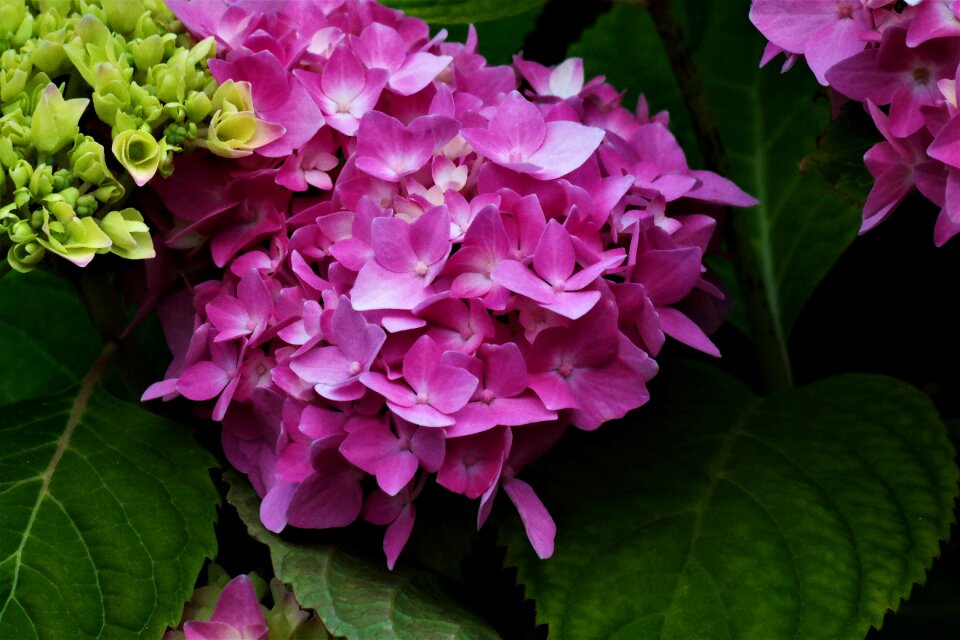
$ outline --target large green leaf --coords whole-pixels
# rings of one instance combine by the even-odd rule
[[[859,200],[840,193],[820,176],[824,171],[801,170],[801,161],[817,149],[817,138],[830,124],[830,105],[807,68],[801,63],[789,73],[781,76],[776,61],[764,69],[757,68],[765,42],[748,20],[749,0],[681,0],[675,3],[686,18],[688,37],[710,107],[726,149],[731,179],[761,201],[759,206],[732,214],[749,217],[751,242],[760,259],[760,275],[780,339],[784,343],[802,307],[825,274],[855,237],[860,221]],[[585,58],[589,72],[605,74],[623,88],[645,92],[655,108],[670,108],[673,130],[697,165],[700,158],[678,87],[653,24],[648,15],[639,7],[617,6],[588,31],[572,51]],[[742,329],[745,320],[739,309],[732,318]]]
[[[0,638],[65,640],[77,638],[160,638],[168,625],[176,624],[205,558],[213,556],[217,548],[213,527],[219,497],[208,472],[215,462],[182,427],[108,395],[88,376],[80,387],[54,396],[24,401],[0,408]]]
[[[343,545],[292,542],[265,530],[259,520],[259,498],[246,480],[234,473],[225,474],[231,487],[227,498],[237,509],[252,536],[270,548],[273,567],[277,578],[291,586],[301,605],[315,610],[332,634],[354,640],[381,639],[420,640],[486,640],[500,637],[488,625],[465,609],[444,590],[441,581],[434,575],[399,567],[393,571],[388,571],[382,557],[374,558]]]
[[[575,434],[528,473],[558,523],[557,553],[546,562],[535,558],[518,526],[508,529],[509,559],[519,567],[519,580],[537,601],[540,622],[549,623],[551,639],[728,638],[858,640],[921,581],[952,521],[958,474],[944,426],[928,398],[909,385],[885,377],[856,375],[839,377],[760,399],[736,380],[710,367],[672,367],[669,388],[636,417],[637,425],[608,426],[599,434]]]
[[[386,0],[385,4],[405,12],[432,22],[441,22],[455,24],[463,24],[498,19],[518,14],[542,6],[547,0]]]
[[[80,379],[100,349],[100,338],[92,326],[78,297],[66,281],[39,271],[34,271],[26,274],[11,273],[0,280],[0,404],[55,393],[73,385]]]

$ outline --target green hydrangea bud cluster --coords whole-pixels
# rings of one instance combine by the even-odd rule
[[[96,254],[111,252],[129,259],[143,259],[155,255],[150,234],[141,212],[123,205],[135,186],[143,186],[157,173],[166,176],[172,172],[174,154],[198,146],[211,148],[206,138],[214,113],[214,104],[233,83],[218,87],[205,64],[216,53],[213,38],[195,43],[160,0],[0,0],[0,143],[0,253],[14,270],[28,271],[52,252],[84,267]]]

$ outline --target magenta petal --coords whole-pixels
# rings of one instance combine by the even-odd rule
[[[413,404],[410,406],[401,406],[388,401],[388,407],[398,416],[414,424],[425,427],[445,427],[453,425],[455,423],[454,419],[429,405],[423,404]]]
[[[388,568],[392,570],[399,556],[410,537],[415,521],[415,506],[409,503],[400,513],[397,518],[388,527],[384,537],[383,549],[386,556]]]
[[[428,472],[435,473],[440,469],[444,456],[446,439],[443,431],[438,429],[417,429],[412,438],[410,444],[411,450],[420,462],[421,466]]]
[[[246,639],[239,635],[238,629],[232,625],[220,622],[200,621],[187,621],[184,626],[184,634],[186,640],[236,640],[240,638]],[[253,636],[247,636],[258,639],[266,632],[266,625],[263,625],[263,631]]]
[[[561,284],[567,280],[573,272],[575,264],[575,251],[569,234],[554,218],[547,223],[534,255],[534,267],[537,273],[550,284]]]
[[[518,479],[514,478],[503,483],[503,488],[517,509],[519,513],[529,540],[538,556],[542,559],[550,558],[554,551],[554,542],[556,534],[556,526],[549,513],[530,485]]]
[[[211,622],[222,622],[238,628],[253,625],[261,625],[265,627],[266,623],[257,597],[250,578],[245,575],[240,575],[230,581],[224,588],[218,600],[211,618]]]
[[[501,345],[491,345],[485,348],[485,354],[486,368],[484,386],[494,392],[497,398],[504,398],[519,395],[527,388],[527,370],[525,361],[516,343],[511,342]]]
[[[194,364],[185,370],[177,382],[177,391],[186,398],[196,401],[210,400],[216,397],[227,385],[230,379],[224,370],[209,361],[202,361]]]
[[[478,382],[477,378],[464,369],[447,365],[433,367],[429,374],[429,378],[425,387],[431,405],[446,414],[452,414],[464,406],[477,388]]]
[[[313,475],[299,485],[291,500],[287,513],[289,524],[299,527],[320,529],[342,527],[351,523],[359,516],[363,501],[363,492],[357,475],[352,471],[343,471],[332,476],[319,473]]]
[[[442,353],[441,349],[430,336],[424,334],[411,347],[404,357],[402,367],[404,379],[416,391],[426,390],[432,373],[439,363]]]
[[[574,292],[563,291],[555,294],[553,303],[542,305],[545,309],[574,320],[579,319],[591,310],[601,298],[600,291]]]
[[[410,310],[428,298],[434,291],[424,283],[424,279],[413,273],[397,273],[384,268],[375,261],[370,261],[363,267],[358,275],[351,294],[354,308],[359,311],[367,311],[383,309]]]
[[[671,307],[660,307],[656,310],[660,318],[661,327],[664,333],[684,344],[714,357],[720,357],[720,351],[697,324],[679,311]]]
[[[567,121],[547,122],[547,132],[543,145],[526,159],[528,163],[538,166],[539,170],[530,172],[533,177],[542,180],[551,180],[565,175],[582,166],[599,146],[605,135],[604,130]]]
[[[287,509],[296,487],[295,483],[277,482],[264,497],[260,507],[260,519],[264,526],[270,531],[278,533],[284,529],[287,523],[286,515]]]
[[[519,262],[511,260],[506,260],[497,265],[491,275],[493,281],[516,293],[523,295],[542,304],[552,302],[555,294],[549,285],[534,275],[529,269]]]
[[[416,402],[416,394],[404,385],[390,381],[386,376],[380,373],[369,372],[360,375],[360,381],[363,385],[382,396],[392,403],[400,405],[411,406]]]
[[[389,81],[390,88],[398,94],[407,96],[412,95],[424,88],[431,82],[448,66],[453,59],[449,56],[439,56],[424,52],[412,54],[401,68],[392,74]]]

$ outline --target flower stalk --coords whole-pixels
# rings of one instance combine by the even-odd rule
[[[750,209],[736,212],[728,216],[725,225],[725,241],[732,256],[736,275],[756,351],[761,377],[766,391],[773,392],[793,385],[793,376],[786,334],[771,305],[771,300],[763,274],[761,257],[751,233],[752,217],[763,214]],[[722,175],[729,175],[730,171],[721,136],[704,91],[704,86],[678,15],[671,0],[646,0],[633,3],[643,6],[650,12],[684,99],[706,167]]]

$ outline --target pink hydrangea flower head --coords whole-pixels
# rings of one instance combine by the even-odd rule
[[[429,480],[479,502],[478,525],[486,521],[500,488],[517,510],[535,550],[543,558],[551,555],[557,529],[533,487],[515,475],[550,447],[568,425],[589,431],[646,403],[657,352],[668,337],[715,356],[708,315],[679,310],[721,307],[722,293],[705,278],[704,261],[721,207],[754,205],[756,201],[719,175],[692,169],[668,127],[667,113],[651,115],[644,100],[634,112],[621,106],[621,93],[600,78],[585,79],[582,60],[572,59],[551,68],[517,56],[511,66],[490,66],[477,52],[475,30],[464,46],[430,36],[427,24],[371,2],[172,2],[191,32],[218,38],[218,76],[248,82],[263,114],[283,126],[286,133],[261,152],[230,161],[194,154],[184,156],[171,180],[156,182],[167,209],[165,245],[199,260],[207,254],[221,271],[215,280],[196,284],[190,271],[179,275],[189,288],[172,298],[163,320],[175,356],[165,376],[143,398],[187,397],[223,423],[222,440],[229,462],[248,475],[262,499],[260,517],[267,529],[343,527],[360,518],[386,528],[383,547],[389,567],[396,563],[416,521],[415,500]]]

